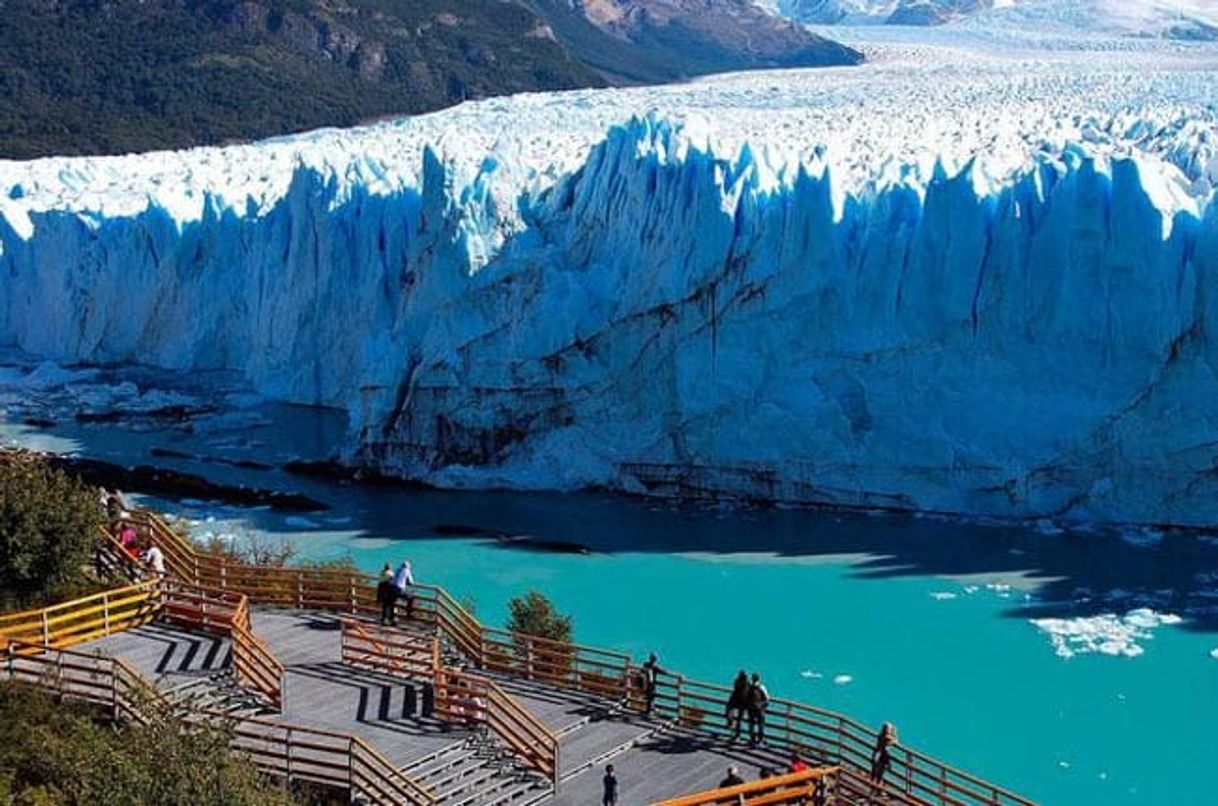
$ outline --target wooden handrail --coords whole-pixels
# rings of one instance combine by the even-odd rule
[[[0,618],[0,646],[11,640],[42,646],[65,648],[150,622],[159,610],[156,582],[145,582],[110,590],[43,608],[10,614]]]
[[[403,630],[391,627],[369,625],[349,618],[340,619],[342,659],[344,663],[366,667],[412,679],[434,682],[436,671],[440,665],[440,653],[439,640],[437,636]]]
[[[559,774],[559,742],[557,736],[543,723],[493,681],[483,676],[450,668],[439,668],[435,678],[435,712],[441,719],[474,727],[484,725],[492,731],[512,753],[544,776],[557,790]]]
[[[763,806],[767,804],[806,803],[819,805],[829,801],[816,799],[831,795],[840,767],[829,766],[775,776],[729,787],[718,788],[658,802],[652,806],[715,806],[719,804],[744,804],[748,806]]]

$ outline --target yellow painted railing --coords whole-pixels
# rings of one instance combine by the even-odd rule
[[[49,647],[66,648],[148,623],[156,617],[159,607],[159,602],[156,582],[150,581],[111,590],[44,608],[0,616],[0,645],[10,640]]]

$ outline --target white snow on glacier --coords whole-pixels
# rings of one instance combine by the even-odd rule
[[[233,369],[274,398],[346,407],[353,420],[348,457],[439,484],[563,489],[592,484],[658,494],[721,492],[767,499],[1009,515],[1184,523],[1218,523],[1218,351],[1213,277],[1218,270],[1218,111],[1213,90],[1218,49],[1175,45],[1111,53],[987,53],[953,44],[884,48],[867,68],[730,75],[679,86],[518,96],[348,131],[322,131],[250,145],[123,157],[0,163],[0,342],[56,361],[134,361],[173,369]]]

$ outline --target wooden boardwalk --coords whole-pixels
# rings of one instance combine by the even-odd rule
[[[342,663],[339,617],[315,611],[254,609],[253,628],[285,666],[282,712],[276,713],[233,691],[227,672],[232,661],[229,639],[156,622],[81,645],[80,649],[123,659],[160,688],[180,699],[188,694],[212,708],[219,704],[238,713],[254,713],[277,721],[360,735],[394,764],[433,789],[442,803],[599,805],[604,764],[612,762],[618,770],[621,806],[635,806],[712,787],[724,777],[729,765],[738,765],[746,779],[755,777],[760,764],[782,769],[782,759],[766,751],[730,745],[628,712],[612,701],[517,678],[491,675],[498,685],[560,737],[560,782],[557,793],[542,779],[497,767],[481,749],[474,733],[429,717],[433,693],[429,686]]]

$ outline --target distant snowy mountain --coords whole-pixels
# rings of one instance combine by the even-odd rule
[[[874,24],[878,23],[927,25],[944,23],[963,14],[969,14],[998,5],[1009,4],[1009,0],[942,0],[778,0],[775,7],[778,13],[798,21],[817,24]]]
[[[772,10],[793,20],[820,25],[898,24],[903,25],[934,25],[957,22],[973,25],[1049,28],[1055,30],[1070,29],[1089,33],[1176,39],[1209,40],[1218,39],[1218,0],[777,0],[768,4]]]

